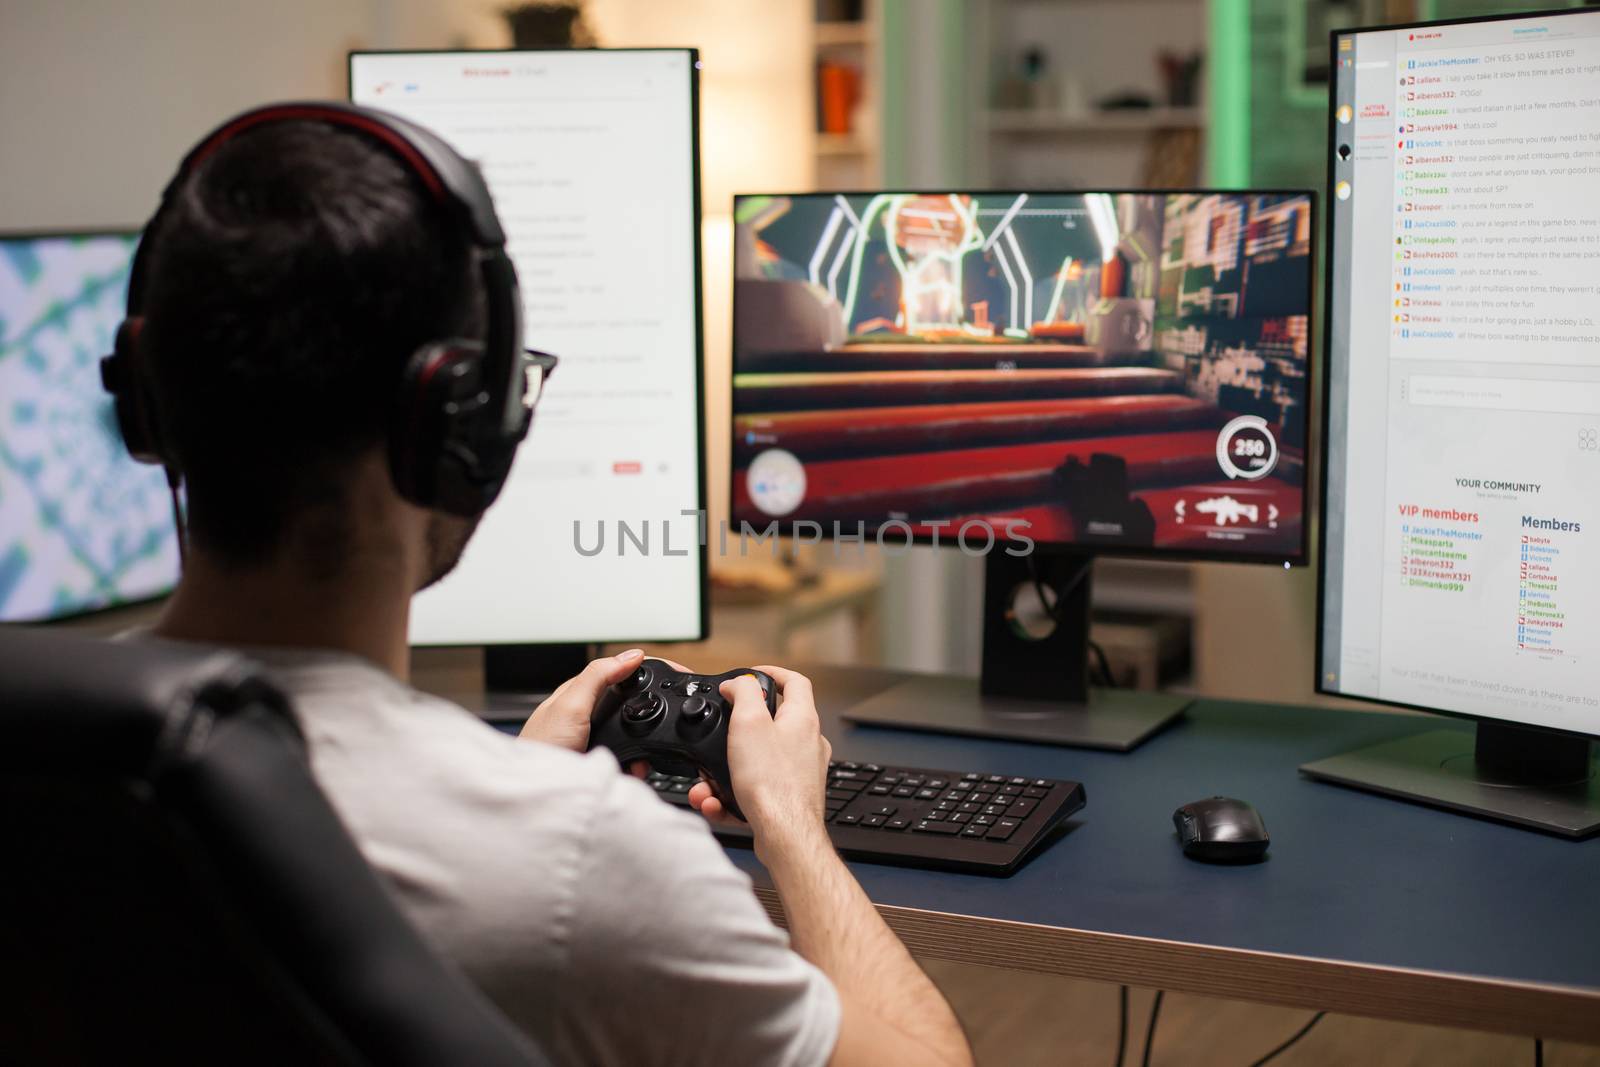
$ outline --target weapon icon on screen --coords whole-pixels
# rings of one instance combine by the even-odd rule
[[[1244,518],[1253,524],[1259,522],[1259,509],[1257,505],[1244,504],[1229,496],[1203,500],[1195,506],[1195,510],[1200,513],[1213,515],[1218,526],[1225,526],[1231,523],[1240,523]]]

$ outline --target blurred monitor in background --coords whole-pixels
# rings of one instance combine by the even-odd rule
[[[117,431],[111,398],[101,387],[98,361],[111,350],[114,333],[124,316],[128,273],[139,234],[132,232],[0,235],[0,622],[54,620],[168,594],[178,578],[178,554],[170,496],[163,472],[129,458]]]

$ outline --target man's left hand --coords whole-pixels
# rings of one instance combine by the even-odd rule
[[[534,711],[520,732],[520,739],[541,741],[581,753],[587,750],[592,716],[599,699],[608,687],[623,680],[637,668],[643,658],[642,650],[631,649],[615,655],[591,661],[580,674],[565,682]]]

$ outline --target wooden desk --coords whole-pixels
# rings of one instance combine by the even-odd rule
[[[1129,755],[853,727],[840,723],[837,712],[904,677],[889,671],[849,668],[810,668],[836,758],[1080,780],[1089,803],[1057,837],[1011,878],[999,879],[856,863],[851,868],[889,923],[919,956],[1345,1013],[1600,1044],[1600,840],[1573,842],[1306,780],[1295,771],[1299,763],[1418,730],[1441,728],[1441,719],[1203,700],[1182,721]],[[1214,794],[1237,796],[1258,806],[1274,838],[1267,862],[1247,867],[1211,867],[1183,858],[1169,817],[1178,804]],[[782,910],[752,852],[730,849],[776,919]]]

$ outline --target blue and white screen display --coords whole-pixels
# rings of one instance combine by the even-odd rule
[[[117,429],[111,399],[100,385],[99,360],[111,350],[114,331],[123,318],[129,271],[137,236],[132,234],[0,237],[0,622],[43,621],[150,598],[170,591],[178,574],[177,544],[166,480],[159,469],[134,462],[126,453]]]

